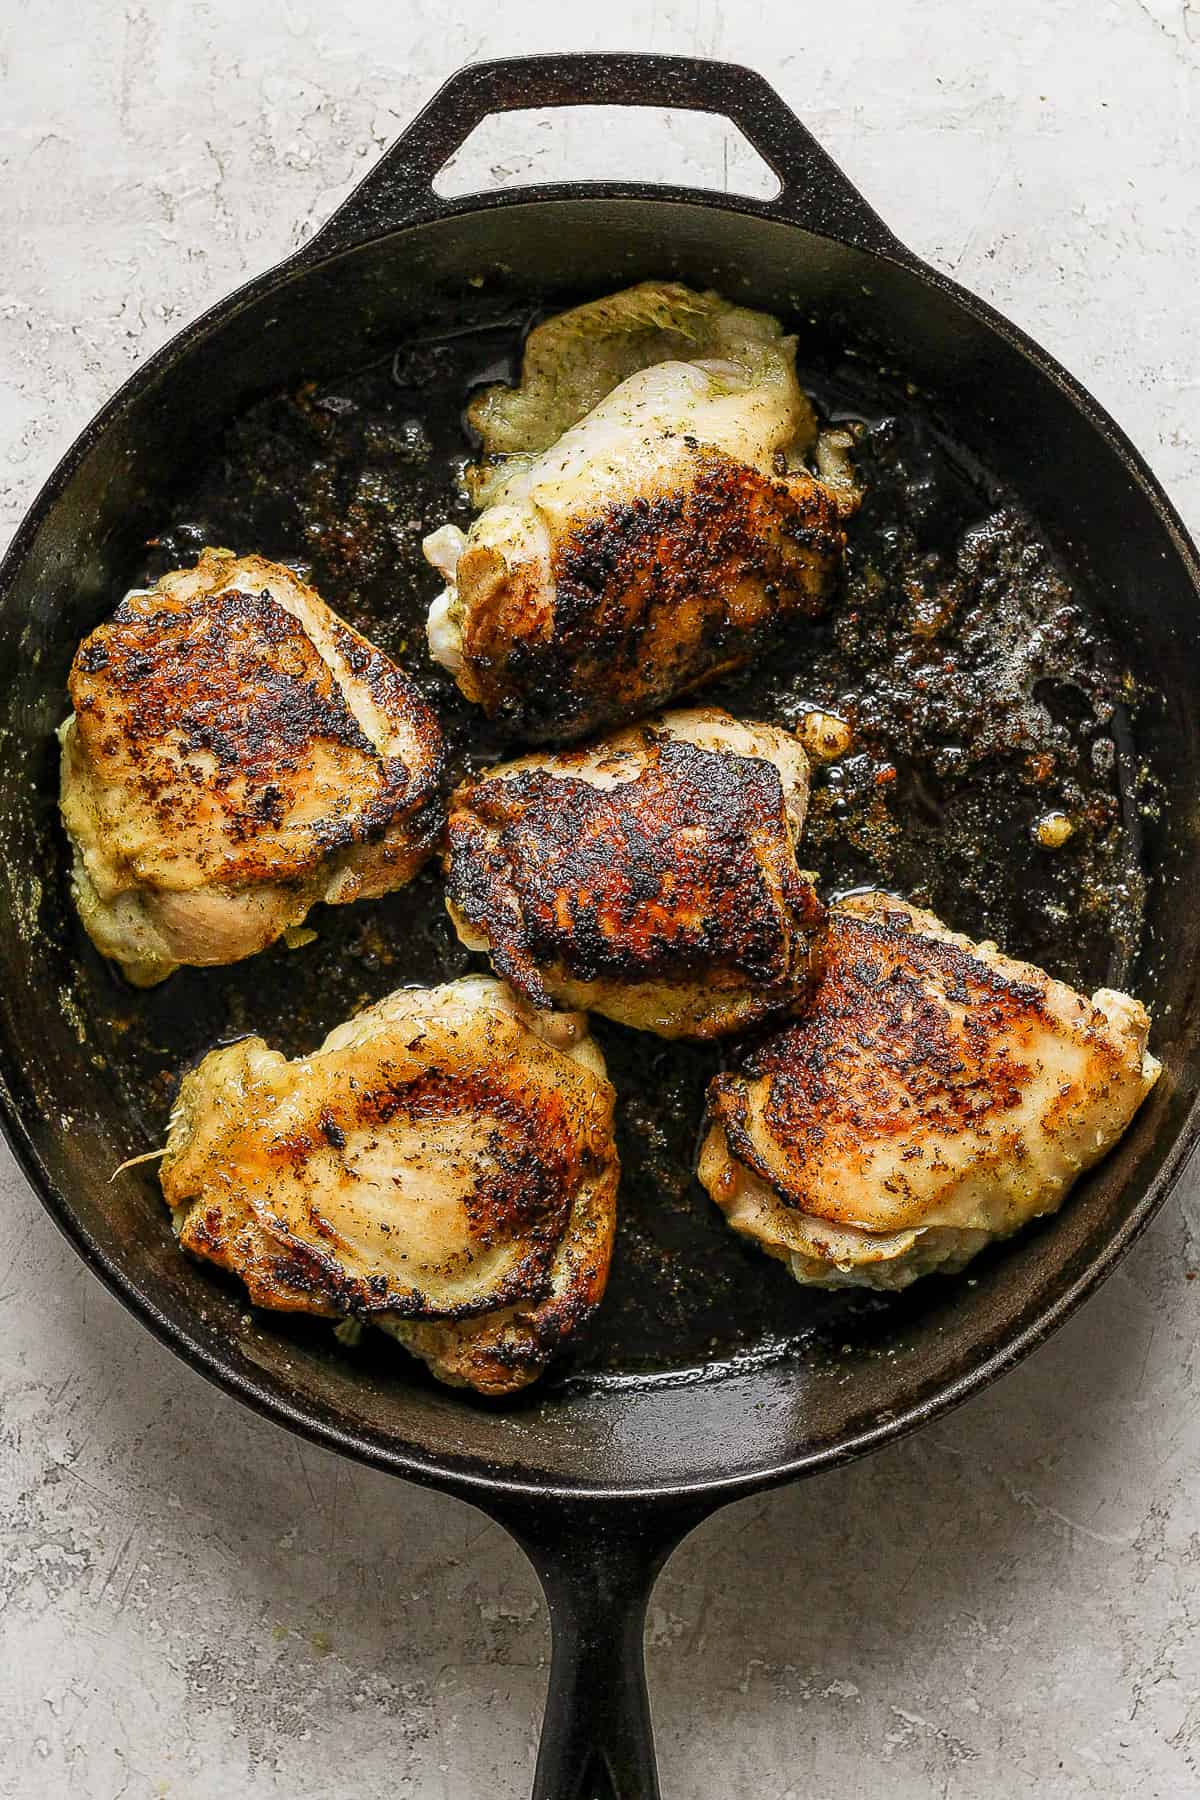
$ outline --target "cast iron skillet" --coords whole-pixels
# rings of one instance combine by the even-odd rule
[[[44,488],[0,569],[0,852],[11,903],[0,920],[0,1094],[7,1134],[46,1207],[88,1263],[151,1330],[201,1372],[276,1421],[335,1449],[477,1503],[514,1533],[542,1577],[553,1621],[553,1664],[535,1792],[543,1800],[657,1795],[642,1659],[643,1612],[655,1573],[686,1531],[727,1500],[844,1462],[910,1431],[977,1391],[1043,1340],[1112,1269],[1167,1195],[1197,1137],[1197,956],[1200,620],[1196,553],[1156,481],[1121,431],[1080,386],[1020,332],[903,248],[764,81],[744,68],[673,58],[584,54],[480,64],[455,75],[311,243],[185,330],[143,368],[89,426]],[[980,1265],[978,1283],[932,1282],[873,1339],[667,1383],[647,1377],[541,1395],[504,1410],[473,1403],[392,1365],[379,1372],[246,1318],[242,1303],[177,1254],[150,1176],[109,1185],[109,1171],[144,1142],[96,1045],[64,918],[51,734],[63,711],[63,681],[75,644],[110,608],[173,492],[255,396],[386,348],[485,284],[519,280],[533,293],[597,293],[666,273],[778,311],[836,320],[912,376],[1025,498],[1117,634],[1138,678],[1161,699],[1141,710],[1140,749],[1165,786],[1161,817],[1145,822],[1149,928],[1130,985],[1152,1005],[1166,1074],[1123,1144],[1053,1222]],[[577,184],[438,201],[430,181],[476,124],[494,111],[584,102],[684,107],[733,119],[781,180],[770,203],[640,184]]]

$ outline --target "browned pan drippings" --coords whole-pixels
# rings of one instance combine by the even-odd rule
[[[801,340],[802,378],[826,414],[860,427],[857,463],[868,497],[850,526],[846,589],[828,623],[796,633],[782,652],[704,694],[739,715],[794,727],[814,705],[839,714],[854,731],[849,754],[815,766],[806,853],[826,893],[877,882],[1083,987],[1123,981],[1143,929],[1137,815],[1155,796],[1137,790],[1128,710],[1136,697],[1110,642],[1020,506],[942,432],[901,382],[874,376],[865,358],[808,368]],[[333,607],[406,666],[436,703],[451,741],[452,776],[496,758],[502,742],[428,658],[422,623],[437,582],[419,552],[422,534],[448,517],[469,518],[456,479],[468,448],[460,412],[471,385],[513,370],[532,307],[515,300],[496,329],[455,328],[364,371],[262,401],[229,432],[224,451],[164,517],[144,566],[128,570],[128,586],[142,585],[213,544],[295,563]],[[817,1331],[839,1341],[853,1313],[859,1339],[919,1300],[802,1292],[787,1274],[735,1239],[691,1176],[705,1084],[722,1052],[668,1044],[595,1021],[616,1084],[623,1174],[619,1248],[607,1299],[561,1382],[655,1372],[680,1378],[711,1364],[778,1354]],[[375,903],[316,911],[317,942],[219,970],[184,970],[154,992],[135,994],[80,946],[95,1035],[150,1143],[160,1141],[180,1071],[216,1042],[253,1030],[291,1054],[311,1048],[335,1022],[399,984],[442,981],[480,963],[460,946],[444,913],[440,877],[429,869],[406,890]],[[373,1340],[354,1354],[395,1358],[396,1349]]]

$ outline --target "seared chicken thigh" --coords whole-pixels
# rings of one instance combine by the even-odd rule
[[[577,1016],[533,1016],[499,981],[476,976],[430,990],[399,990],[333,1031],[317,1053],[291,1062],[255,1037],[212,1052],[183,1082],[160,1177],[184,1248],[238,1274],[259,1306],[370,1322],[393,1333],[445,1382],[505,1394],[532,1381],[591,1313],[604,1291],[613,1238],[618,1165],[612,1131],[614,1098],[600,1053]]]
[[[481,514],[466,534],[447,526],[427,538],[424,551],[449,584],[429,615],[429,645],[469,699],[528,739],[571,737],[644,712],[753,657],[768,627],[791,616],[811,617],[823,611],[844,543],[841,518],[855,503],[835,433],[819,449],[829,482],[816,479],[803,466],[818,437],[812,408],[796,381],[793,340],[773,318],[673,284],[647,283],[547,320],[527,340],[521,386],[488,388],[468,409],[485,451],[467,483]]]
[[[286,567],[210,548],[194,568],[165,575],[154,590],[132,593],[79,648],[68,680],[75,712],[62,729],[61,811],[74,849],[74,892],[91,939],[140,986],[159,982],[181,964],[220,964],[248,957],[300,923],[316,900],[336,904],[379,895],[406,884],[433,847],[440,824],[437,791],[443,749],[436,717],[401,671],[350,627]]]
[[[934,916],[880,894],[867,894],[831,908],[823,977],[809,1014],[758,1046],[740,1068],[714,1078],[698,1175],[733,1227],[785,1262],[801,1283],[901,1288],[930,1269],[957,1270],[987,1243],[1058,1207],[1074,1181],[1120,1138],[1161,1070],[1146,1048],[1149,1023],[1145,1008],[1125,994],[1101,989],[1090,1001],[1042,971],[947,930]]]
[[[447,843],[448,910],[464,943],[489,952],[495,969],[535,1004],[585,1008],[666,1037],[710,1038],[786,1010],[803,1000],[814,977],[814,939],[823,913],[811,883],[797,868],[796,850],[808,793],[807,761],[794,736],[768,726],[742,724],[715,708],[665,714],[578,750],[521,758],[462,785],[452,798]]]

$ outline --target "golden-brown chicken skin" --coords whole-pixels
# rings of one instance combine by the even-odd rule
[[[733,1227],[785,1262],[802,1283],[900,1288],[931,1269],[958,1270],[988,1242],[1058,1208],[1075,1180],[1119,1139],[1160,1072],[1146,1048],[1149,1019],[1140,1002],[1104,989],[1090,1000],[1038,969],[949,931],[932,915],[878,893],[845,900],[830,910],[823,976],[808,1014],[765,1041],[739,1067],[714,1078],[698,1175]]]
[[[183,1082],[160,1173],[184,1248],[239,1275],[256,1305],[366,1322],[392,1332],[444,1381],[490,1394],[509,1393],[535,1379],[588,1318],[603,1294],[613,1241],[618,1164],[613,1138],[613,1091],[583,1018],[573,1015],[536,1016],[497,980],[474,976],[431,990],[400,990],[333,1031],[316,1054],[290,1061],[253,1037],[212,1052]]]
[[[468,533],[446,526],[426,541],[426,554],[449,584],[429,616],[430,649],[488,715],[530,740],[575,737],[644,713],[753,657],[774,627],[790,618],[813,618],[825,609],[844,545],[843,516],[854,505],[849,480],[835,479],[816,479],[802,463],[817,441],[815,417],[794,373],[794,344],[774,319],[674,284],[646,283],[546,321],[527,340],[521,387],[488,389],[472,403],[471,416],[486,453],[468,483],[482,512]]]
[[[132,593],[79,648],[68,682],[75,711],[62,730],[61,812],[75,852],[74,888],[81,917],[95,944],[141,986],[159,981],[181,964],[223,964],[253,954],[299,923],[317,900],[339,903],[381,895],[407,882],[433,848],[440,825],[441,732],[432,711],[402,672],[340,618],[289,569],[261,558],[208,549],[194,568],[166,574],[153,590]]]
[[[716,708],[671,712],[581,749],[519,759],[463,784],[452,797],[446,849],[447,905],[462,941],[490,954],[494,968],[535,1005],[585,1008],[666,1037],[709,1038],[756,1022],[802,1003],[815,977],[814,947],[823,910],[795,855],[809,787],[806,757],[793,735],[770,727],[740,723]]]

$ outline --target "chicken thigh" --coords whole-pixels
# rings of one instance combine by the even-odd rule
[[[441,734],[435,716],[401,671],[342,620],[289,569],[261,559],[208,548],[194,568],[165,575],[154,590],[133,592],[79,648],[68,682],[75,711],[62,729],[61,811],[74,851],[74,892],[81,918],[95,944],[138,985],[156,984],[182,964],[221,964],[252,955],[301,922],[317,900],[337,904],[380,895],[406,884],[431,851],[440,826]]]
[[[316,1054],[290,1061],[254,1036],[210,1053],[183,1082],[160,1173],[183,1247],[237,1274],[260,1306],[365,1321],[391,1332],[446,1382],[491,1394],[509,1393],[532,1381],[589,1316],[603,1294],[612,1247],[618,1167],[613,1138],[613,1089],[582,1017],[531,1014],[498,980],[474,976],[431,990],[400,990],[334,1030]]]
[[[480,514],[468,533],[446,526],[425,541],[426,556],[448,581],[429,618],[429,645],[469,699],[528,740],[575,736],[643,713],[721,672],[751,661],[769,627],[789,617],[811,617],[823,611],[844,544],[842,517],[855,502],[844,460],[845,434],[826,437],[817,456],[829,479],[815,479],[803,464],[818,439],[814,414],[796,379],[795,344],[774,318],[674,284],[646,283],[550,319],[530,333],[519,388],[490,387],[468,409],[485,451],[467,483]]]
[[[577,750],[519,759],[462,784],[451,801],[446,857],[448,908],[463,943],[489,952],[495,969],[534,1003],[590,1009],[666,1037],[710,1038],[787,1010],[805,997],[814,977],[814,944],[823,909],[795,857],[809,789],[806,756],[792,735],[769,726],[743,724],[711,707],[669,713]]]
[[[1161,1070],[1146,1049],[1149,1016],[1137,1000],[1105,988],[1089,1000],[1036,968],[948,930],[932,915],[876,892],[844,901],[830,910],[824,972],[809,1015],[769,1038],[739,1068],[714,1078],[698,1176],[733,1226],[786,1263],[801,1283],[901,1288],[930,1270],[956,1271],[987,1243],[1060,1206],[1072,1183],[1120,1138]]]

